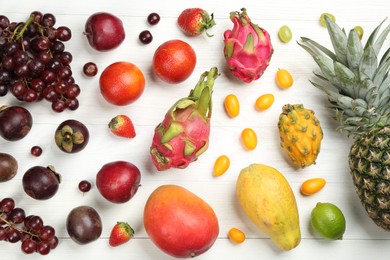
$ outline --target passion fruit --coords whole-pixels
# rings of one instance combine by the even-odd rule
[[[5,140],[10,141],[16,141],[21,139],[25,137],[30,131],[32,127],[33,121],[31,114],[28,110],[22,107],[18,106],[2,106],[0,109],[0,136],[4,138]]]

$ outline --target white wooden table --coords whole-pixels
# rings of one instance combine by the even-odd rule
[[[51,12],[56,15],[58,25],[71,27],[73,36],[65,48],[74,54],[72,66],[74,76],[82,89],[79,109],[73,112],[53,113],[46,101],[27,106],[34,118],[33,128],[27,137],[17,142],[0,141],[0,151],[12,154],[19,161],[19,173],[10,182],[0,183],[0,197],[11,197],[30,214],[40,215],[46,223],[55,227],[60,240],[59,246],[45,259],[171,259],[151,242],[146,233],[142,221],[144,205],[150,193],[161,184],[179,184],[205,199],[214,209],[220,222],[220,234],[213,247],[198,259],[360,259],[390,259],[390,233],[381,230],[368,218],[357,197],[348,171],[347,158],[351,142],[346,136],[335,131],[337,124],[332,118],[333,114],[327,108],[327,99],[308,82],[313,76],[312,71],[317,69],[311,58],[297,43],[302,35],[331,46],[326,29],[319,25],[319,15],[325,11],[336,15],[338,24],[348,30],[359,24],[365,29],[364,42],[370,32],[389,14],[389,1],[336,0],[322,1],[297,0],[293,1],[176,1],[172,0],[158,1],[88,1],[54,1],[34,0],[2,1],[0,13],[6,15],[13,21],[24,21],[32,11]],[[213,98],[214,103],[210,147],[197,161],[184,170],[156,171],[151,163],[149,151],[154,129],[173,102],[187,94],[197,81],[201,73],[216,65],[222,73],[215,83]],[[267,236],[255,227],[241,210],[235,195],[235,182],[240,170],[252,163],[266,163],[284,173],[296,195],[300,216],[302,240],[298,247],[289,252],[280,252]],[[241,83],[229,74],[223,57],[223,32],[233,27],[229,17],[229,11],[237,11],[246,6],[250,18],[270,33],[275,51],[269,67],[260,79],[250,84]],[[281,149],[276,125],[282,106],[287,103],[301,103],[314,110],[323,127],[324,135],[321,152],[315,165],[302,170],[294,167]],[[116,61],[129,61],[139,66],[144,73],[147,82],[145,91],[139,101],[124,107],[116,107],[105,102],[99,93],[97,76],[93,79],[82,76],[82,66],[89,61],[95,62],[101,71],[108,65]],[[142,173],[142,185],[133,199],[125,204],[112,204],[104,200],[94,185],[90,192],[83,195],[77,188],[80,180],[86,179],[94,183],[96,173],[103,164],[116,160],[127,160],[137,165]],[[195,50],[198,59],[195,71],[185,82],[175,85],[166,84],[152,75],[151,62],[154,51],[161,43],[176,38],[189,42]],[[91,49],[83,33],[85,22],[90,14],[99,11],[111,12],[123,20],[127,36],[121,47],[109,52],[99,53]],[[71,208],[83,204],[95,207],[103,219],[103,232],[99,240],[84,246],[77,245],[69,237],[65,228],[65,219]],[[326,241],[318,237],[309,227],[310,212],[318,201],[335,203],[345,214],[347,227],[343,240]],[[51,200],[37,201],[25,195],[21,185],[22,174],[33,165],[53,165],[63,178],[59,191]],[[91,133],[89,145],[79,154],[65,154],[56,147],[53,136],[58,123],[71,118],[79,120],[86,124]],[[189,7],[202,7],[215,15],[217,25],[209,31],[215,36],[209,39],[205,35],[195,38],[187,37],[177,28],[176,19],[180,12]],[[131,117],[136,127],[137,135],[135,139],[127,140],[116,137],[109,133],[107,125],[112,116],[125,113]],[[128,221],[136,231],[135,237],[127,244],[112,249],[108,244],[109,233],[116,221]],[[303,197],[298,190],[304,180],[313,177],[324,177],[328,182],[322,191],[310,197]],[[20,251],[20,244],[0,243],[0,259],[42,259],[38,254],[27,256]],[[223,99],[230,93],[236,94],[241,102],[241,112],[237,118],[230,119],[223,109]],[[240,133],[246,127],[252,127],[258,135],[258,147],[253,151],[247,152],[240,143]],[[274,76],[277,68],[287,68],[295,79],[293,87],[283,91],[275,85]],[[211,175],[215,158],[225,153],[231,158],[231,167],[225,175],[216,178]],[[264,112],[255,111],[255,98],[266,93],[273,93],[276,99],[272,107]],[[235,245],[228,240],[227,233],[231,227],[241,228],[248,237],[243,244]],[[277,36],[278,27],[287,24],[293,32],[293,40],[286,44],[280,42]],[[144,45],[138,41],[138,34],[145,29],[150,30],[154,37],[152,44]],[[162,21],[156,26],[147,25],[146,18],[151,11],[159,13]],[[43,147],[43,154],[37,158],[30,155],[30,148],[35,145]],[[14,105],[19,104],[10,94],[0,99],[0,104]],[[384,48],[390,45],[386,40]]]

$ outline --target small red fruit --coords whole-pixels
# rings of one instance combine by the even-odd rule
[[[109,201],[113,203],[124,203],[130,200],[136,193],[140,185],[141,178],[141,174],[138,168],[133,164],[129,162],[123,161],[115,161],[106,164],[100,169],[96,176],[96,186],[98,190],[103,197]]]
[[[134,233],[134,231],[128,223],[124,222],[117,222],[114,226],[112,230],[109,238],[109,242],[110,246],[114,247],[118,246],[127,242],[133,237]]]
[[[193,36],[197,36],[206,31],[207,36],[212,36],[207,33],[207,30],[215,25],[213,14],[209,15],[208,12],[200,8],[187,8],[179,15],[178,20],[178,24],[181,29],[187,34]]]
[[[196,54],[192,47],[187,43],[181,40],[170,40],[160,45],[156,50],[154,54],[153,61],[153,69],[157,76],[161,79],[168,83],[179,83],[187,79],[192,73],[195,67],[196,63]]]
[[[118,136],[126,138],[134,138],[136,135],[135,129],[133,124],[131,120],[128,116],[124,115],[118,115],[111,119],[111,120],[108,125],[108,126],[112,133]]]

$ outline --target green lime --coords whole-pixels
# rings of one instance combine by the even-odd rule
[[[332,20],[334,23],[336,20],[336,19],[334,15],[329,13],[322,13],[320,16],[320,22],[321,26],[326,27],[326,23],[325,16],[326,16]]]
[[[334,240],[339,239],[341,240],[346,228],[346,221],[344,216],[342,212],[338,207],[331,203],[320,203],[319,201],[311,213],[311,224],[313,228],[318,234],[327,239]]]

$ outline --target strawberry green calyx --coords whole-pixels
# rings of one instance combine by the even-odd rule
[[[203,73],[200,78],[194,89],[192,89],[187,97],[180,99],[168,110],[163,121],[156,127],[150,152],[154,164],[159,171],[171,168],[186,168],[192,162],[197,160],[198,156],[207,150],[209,142],[210,126],[210,122],[212,111],[212,91],[215,79],[219,76],[218,69],[214,66],[211,70]]]
[[[229,68],[236,77],[247,83],[258,79],[264,72],[268,66],[273,53],[273,49],[269,35],[267,31],[252,22],[247,13],[245,8],[241,8],[241,12],[230,12],[230,18],[234,25],[232,30],[226,30],[224,34],[224,44],[225,42],[224,52],[226,61]]]
[[[216,25],[214,18],[214,14],[212,12],[210,16],[205,10],[201,15],[202,15],[202,20],[200,28],[199,33],[202,33],[204,30],[208,37],[212,37],[213,35],[210,34],[206,31]]]

